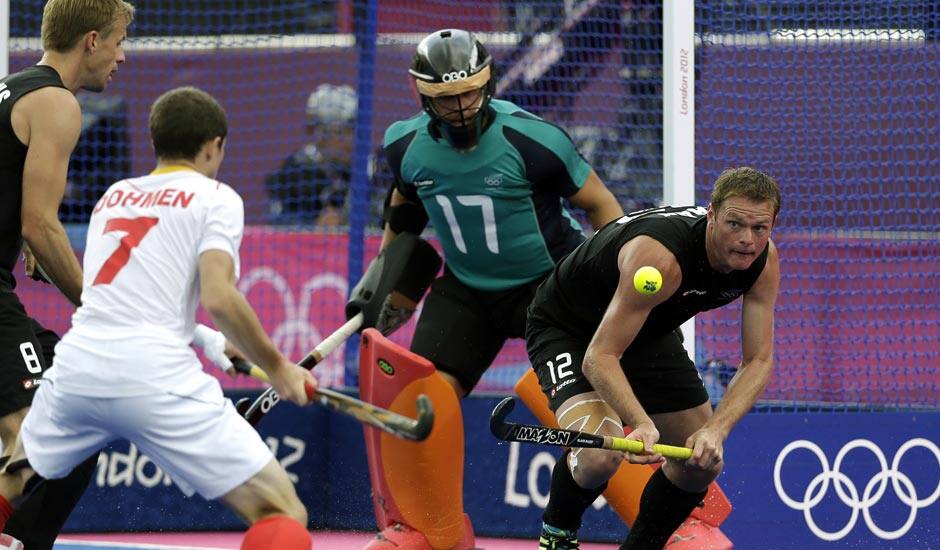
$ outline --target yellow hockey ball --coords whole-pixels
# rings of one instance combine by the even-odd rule
[[[657,268],[650,266],[643,266],[636,271],[633,280],[635,290],[641,294],[648,295],[654,294],[660,290],[662,286],[662,276]]]

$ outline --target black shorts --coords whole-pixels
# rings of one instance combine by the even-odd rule
[[[44,371],[51,365],[55,345],[59,339],[53,331],[46,329],[27,315],[23,306],[9,284],[4,281],[0,286],[0,418],[31,404],[36,389]]]
[[[683,346],[681,334],[678,329],[658,339],[633,345],[625,351],[621,359],[621,365],[631,387],[647,414],[672,412],[693,408],[710,400],[696,368]],[[582,364],[588,343],[556,328],[536,322],[530,322],[527,338],[527,347],[529,358],[553,411],[571,397],[594,390],[582,372]]]
[[[432,361],[437,369],[456,378],[468,393],[473,389],[499,352],[508,338],[523,338],[525,334],[526,311],[540,280],[502,291],[484,291],[471,288],[463,284],[446,269],[444,275],[434,281],[417,324],[411,347],[412,351]]]

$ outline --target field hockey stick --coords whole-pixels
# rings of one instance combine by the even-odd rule
[[[339,347],[355,333],[362,325],[364,317],[361,312],[351,318],[338,329],[319,344],[300,361],[299,365],[311,370],[333,351]],[[247,398],[240,399],[236,404],[236,410],[254,427],[278,401],[278,397],[272,388],[268,388],[252,402]],[[250,372],[246,372],[235,366],[236,370],[244,374],[255,376]],[[255,366],[258,372],[264,373],[261,369]],[[241,361],[242,365],[247,364]]]
[[[428,436],[433,426],[434,416],[432,403],[426,395],[420,394],[416,399],[417,418],[413,419],[333,390],[305,385],[305,389],[309,399],[337,412],[350,416],[363,423],[372,426],[397,437],[414,441],[422,441]],[[238,372],[246,374],[269,383],[269,378],[265,372],[257,366],[236,357],[233,361],[233,366]]]
[[[627,439],[622,437],[602,436],[579,431],[554,428],[538,425],[520,424],[506,421],[506,418],[516,405],[513,397],[507,397],[496,406],[490,416],[490,429],[492,434],[503,441],[531,443],[566,447],[585,448],[595,448],[639,454],[644,452],[644,445],[642,441]],[[653,444],[653,451],[665,457],[684,460],[692,457],[692,448]]]

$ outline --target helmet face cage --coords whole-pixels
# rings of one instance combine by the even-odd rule
[[[495,82],[492,76],[492,59],[482,44],[469,32],[456,29],[448,29],[435,32],[424,38],[419,45],[409,72],[415,80],[423,108],[440,134],[456,148],[469,148],[477,143],[483,130],[487,108],[495,90]],[[472,99],[474,105],[465,105],[462,95],[472,91],[479,91],[480,96]],[[448,97],[444,106],[433,98]]]
[[[458,126],[465,126],[469,125],[474,117],[479,113],[483,103],[485,93],[483,89],[477,89],[477,93],[472,98],[466,97],[470,92],[453,96],[442,96],[435,98],[428,98],[426,108],[434,112],[437,117],[443,119],[453,125]]]

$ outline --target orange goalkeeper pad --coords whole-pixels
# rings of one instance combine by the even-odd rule
[[[640,498],[648,481],[658,466],[635,464],[623,461],[616,474],[608,481],[608,487],[603,494],[606,500],[628,526],[632,525],[639,511]],[[529,369],[516,383],[515,390],[521,399],[544,426],[558,427],[554,414],[550,409],[547,398],[541,389],[536,375],[533,369]],[[732,510],[731,504],[727,497],[714,481],[710,486],[704,500],[704,506],[694,509],[690,517],[698,519],[716,528],[725,520]]]
[[[452,387],[439,375],[431,362],[395,344],[372,328],[362,332],[360,355],[360,395],[363,400],[411,417],[416,415],[416,397],[423,392],[432,400],[435,417],[434,426],[428,438],[419,443],[398,438],[368,426],[364,427],[368,463],[377,523],[380,530],[400,522],[424,534],[434,549],[449,549],[459,545],[467,530],[463,511],[462,492],[464,457],[462,414],[458,399]]]

